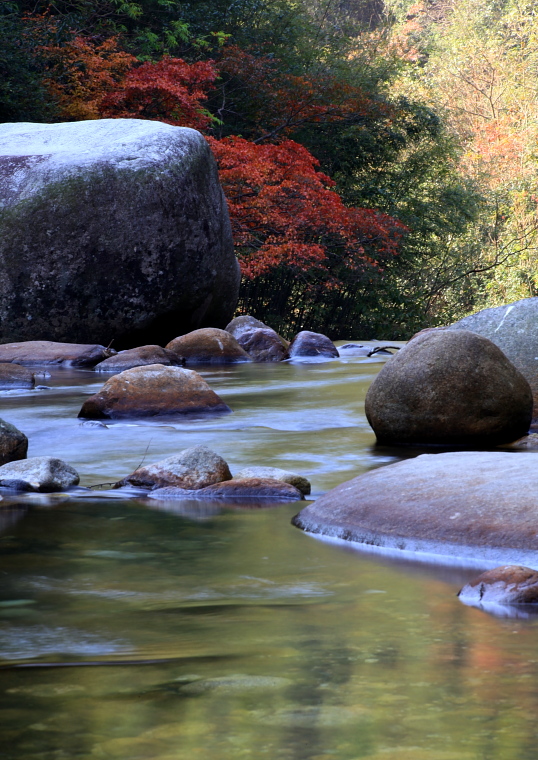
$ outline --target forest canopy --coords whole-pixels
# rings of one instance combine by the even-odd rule
[[[487,6],[479,0],[421,2],[362,0],[137,0],[20,0],[0,4],[0,120],[49,122],[122,117],[152,119],[202,130],[214,152],[230,208],[236,251],[244,273],[239,308],[289,335],[302,328],[324,332],[331,337],[406,338],[422,327],[446,323],[484,306],[537,294],[536,251],[536,81],[538,21],[533,6],[502,0]]]

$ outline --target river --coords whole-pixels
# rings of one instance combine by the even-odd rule
[[[81,473],[81,486],[100,486],[75,497],[22,497],[14,507],[0,511],[0,759],[43,760],[120,758],[138,760],[536,760],[538,744],[538,622],[534,619],[500,619],[461,604],[455,594],[474,571],[386,559],[312,538],[289,524],[300,504],[253,510],[220,510],[209,504],[179,503],[171,510],[110,491],[107,486],[137,468],[195,444],[205,444],[224,457],[234,473],[249,464],[277,466],[306,475],[313,484],[313,498],[345,480],[410,453],[378,449],[363,412],[366,388],[383,364],[380,359],[351,359],[314,364],[245,365],[207,370],[202,373],[234,413],[210,420],[83,424],[76,418],[85,394],[96,392],[107,377],[90,371],[54,370],[44,382],[50,389],[1,394],[1,416],[24,431],[30,439],[29,456],[50,455],[64,459]]]

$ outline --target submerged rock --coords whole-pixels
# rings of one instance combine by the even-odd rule
[[[0,340],[29,340],[38,337],[84,342],[98,340],[106,345],[112,339],[139,343],[170,339],[181,332],[207,325],[224,326],[232,316],[237,299],[240,275],[234,252],[226,203],[219,182],[216,164],[206,140],[195,130],[143,119],[104,119],[56,124],[0,124],[0,205],[4,210],[0,222]]]
[[[294,338],[290,344],[289,349],[289,355],[291,359],[302,357],[316,357],[335,358],[339,356],[338,350],[327,336],[317,333],[309,331],[300,331]]]
[[[23,342],[0,344],[0,362],[7,362],[25,366],[58,365],[77,367],[83,367],[92,366],[116,353],[115,351],[98,344],[86,344],[66,343],[42,340],[31,340]]]
[[[31,389],[35,387],[35,374],[27,368],[11,363],[0,363],[0,389]]]
[[[307,478],[279,468],[258,466],[246,467],[234,476],[235,480],[254,478],[260,478],[278,480],[282,482],[291,484],[299,490],[305,495],[311,494],[311,485]]]
[[[471,606],[502,605],[514,605],[531,604],[538,605],[538,571],[518,565],[506,565],[485,572],[465,585],[458,594],[461,601]]]
[[[230,412],[230,409],[197,372],[177,367],[168,367],[159,364],[132,368],[110,378],[99,392],[89,397],[84,403],[78,416],[91,419],[141,417],[194,413]]]
[[[45,492],[43,493],[60,491],[79,484],[79,476],[75,469],[60,459],[52,457],[34,457],[18,462],[11,462],[0,467],[0,486],[12,488],[24,491]]]
[[[163,488],[154,490],[149,494],[149,498],[162,500],[189,499],[217,500],[234,502],[249,501],[273,501],[278,502],[302,500],[304,496],[298,489],[291,485],[278,480],[267,478],[244,478],[240,480],[235,479],[217,483],[198,490],[188,491],[178,488]]]
[[[13,425],[1,419],[0,420],[0,466],[10,462],[26,459],[27,454],[28,444],[28,440],[25,434],[24,434]]]
[[[288,355],[288,351],[281,339],[275,331],[269,328],[264,328],[243,332],[237,339],[239,345],[246,351],[253,361],[258,362],[278,362],[286,359]]]
[[[199,445],[184,450],[159,462],[138,468],[130,475],[118,483],[116,487],[130,485],[157,488],[169,486],[195,490],[223,481],[231,480],[232,476],[227,463],[224,459],[205,446]]]
[[[252,361],[249,355],[243,350],[234,337],[224,330],[213,328],[206,328],[193,331],[185,335],[180,336],[171,341],[166,348],[173,352],[187,364],[222,364]]]
[[[532,410],[532,394],[528,383],[497,346],[487,339],[464,330],[426,332],[416,337],[386,364],[370,386],[365,399],[366,415],[380,444],[439,444],[494,445],[511,442],[526,434],[530,426]]]
[[[127,350],[121,351],[96,365],[94,369],[99,372],[104,371],[122,371],[139,366],[144,366],[158,364],[165,366],[182,366],[182,360],[177,354],[158,345],[147,345]]]
[[[467,561],[485,560],[501,563],[527,564],[538,569],[538,472],[535,455],[531,453],[489,452],[452,452],[436,454],[425,454],[412,459],[385,466],[341,484],[301,511],[293,520],[294,524],[307,532],[338,538],[381,549],[435,553],[449,563],[459,557]]]

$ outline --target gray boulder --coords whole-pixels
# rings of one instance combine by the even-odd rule
[[[13,425],[1,419],[0,420],[0,465],[19,460],[25,459],[27,455],[28,443],[27,437]]]
[[[158,345],[148,345],[118,352],[117,354],[97,364],[94,369],[98,372],[105,372],[114,371],[119,372],[136,367],[157,364],[168,366],[181,366],[182,360],[177,354]]]
[[[277,333],[270,328],[261,328],[241,333],[237,340],[238,344],[246,351],[253,361],[260,363],[265,362],[278,362],[286,359],[288,355],[288,351]]]
[[[517,565],[509,565],[496,568],[483,573],[465,585],[460,591],[458,595],[461,601],[472,606],[487,607],[491,605],[517,605],[538,604],[538,572],[529,568]]]
[[[291,484],[299,490],[305,495],[311,494],[311,485],[307,478],[279,468],[259,466],[252,466],[243,469],[233,477],[236,480],[258,478],[278,480],[282,482]]]
[[[186,364],[223,364],[252,361],[249,355],[241,347],[233,336],[225,330],[214,328],[203,328],[178,337],[167,344],[166,349],[172,351]]]
[[[92,366],[116,353],[116,351],[97,344],[75,344],[41,340],[12,343],[0,344],[0,362],[6,362],[26,366],[44,366],[55,365],[69,367],[87,367]]]
[[[337,358],[339,354],[337,349],[330,339],[325,335],[309,331],[300,331],[294,338],[290,344],[289,349],[289,355],[291,359],[303,357],[332,358]]]
[[[291,484],[268,478],[245,478],[240,480],[234,479],[208,486],[198,490],[187,490],[171,487],[157,489],[149,493],[149,498],[160,500],[181,500],[185,499],[216,500],[255,506],[263,505],[265,501],[280,502],[293,501],[305,499],[303,494]]]
[[[449,330],[469,330],[487,338],[497,345],[529,382],[534,396],[533,418],[538,419],[538,297],[519,300],[507,305],[482,310],[455,323],[444,329]]]
[[[9,363],[0,363],[0,389],[31,389],[35,387],[35,374],[30,370],[21,366]]]
[[[57,124],[0,124],[0,340],[9,341],[48,338],[60,341],[95,341],[128,345],[167,341],[179,333],[207,325],[225,325],[233,315],[239,287],[239,268],[235,258],[227,208],[218,179],[216,165],[206,140],[197,131],[153,121],[130,119],[109,119]]]
[[[230,409],[197,372],[177,367],[168,367],[159,364],[137,367],[124,371],[110,378],[99,392],[89,397],[83,404],[78,417],[90,419],[114,419],[195,413],[213,413],[230,412]]]
[[[426,332],[416,337],[386,363],[369,388],[365,402],[366,414],[380,444],[456,444],[492,446],[513,441],[526,434],[531,421],[532,395],[528,383],[497,346],[487,339],[465,330]]]
[[[259,329],[265,329],[268,327],[266,324],[250,315],[243,315],[233,319],[230,323],[226,325],[225,330],[231,334],[236,340],[244,333]]]
[[[24,491],[47,492],[61,491],[79,484],[79,476],[75,469],[60,459],[51,457],[35,457],[18,462],[11,462],[0,467],[0,486],[13,488]]]
[[[205,446],[200,445],[189,448],[156,463],[140,467],[116,485],[116,487],[130,485],[154,488],[161,488],[172,486],[184,489],[197,490],[213,484],[232,479],[228,465],[224,459]]]
[[[358,543],[372,550],[406,551],[409,558],[420,559],[421,554],[435,554],[448,563],[461,560],[472,563],[487,561],[499,564],[524,564],[538,570],[538,469],[534,453],[488,452],[451,452],[435,454],[427,454],[376,469],[337,486],[300,512],[294,519],[294,524],[308,532]]]

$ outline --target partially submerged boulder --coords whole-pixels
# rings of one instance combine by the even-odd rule
[[[0,467],[0,486],[17,490],[49,493],[64,490],[79,484],[79,476],[75,469],[59,458],[46,457],[35,457],[16,462],[11,462]]]
[[[35,374],[30,370],[21,366],[9,363],[0,363],[0,389],[31,389],[35,387]]]
[[[226,461],[206,446],[198,445],[184,450],[159,462],[137,468],[133,473],[117,483],[115,487],[130,485],[154,488],[163,488],[169,486],[185,489],[197,490],[222,481],[231,480],[232,476]]]
[[[366,395],[365,408],[368,420],[376,435],[378,442],[384,444],[437,444],[494,445],[511,442],[524,435],[529,429],[532,412],[532,394],[528,383],[497,346],[487,339],[465,330],[426,332],[416,337],[388,361],[372,383]]]
[[[230,409],[197,372],[177,367],[168,367],[158,364],[129,369],[110,378],[99,392],[89,397],[82,406],[79,417],[91,419],[113,419],[194,413],[230,412]]]
[[[538,569],[538,470],[535,454],[519,452],[451,452],[436,454],[427,454],[376,469],[338,486],[304,509],[294,519],[294,524],[308,532],[355,542],[366,547],[405,552],[435,554],[448,563],[460,560],[471,563],[482,561],[528,565]]]
[[[289,352],[276,332],[269,328],[261,328],[242,333],[237,339],[239,345],[246,351],[253,361],[258,362],[278,362],[286,359]]]
[[[58,365],[70,367],[90,367],[106,359],[117,352],[98,344],[81,344],[57,342],[45,340],[30,340],[23,342],[0,344],[0,362],[11,363],[25,366]]]
[[[216,164],[206,140],[197,131],[149,120],[127,119],[103,119],[56,124],[2,123],[0,129],[0,341],[46,338],[63,341],[99,341],[106,345],[114,338],[117,346],[166,341],[179,333],[207,325],[224,326],[232,317],[238,293],[240,274],[234,251],[226,203],[219,183]]]
[[[336,358],[339,356],[338,350],[330,339],[326,336],[322,334],[309,331],[300,331],[294,338],[290,344],[289,349],[289,357],[292,359],[303,357]]]
[[[243,469],[234,476],[234,480],[238,480],[256,478],[278,480],[282,482],[291,484],[299,490],[305,495],[311,494],[311,485],[307,478],[280,468],[259,466],[252,466]]]
[[[222,482],[197,490],[188,491],[180,488],[163,488],[154,490],[148,494],[149,498],[160,500],[194,499],[228,501],[232,502],[251,501],[266,501],[281,502],[301,500],[305,498],[300,490],[289,484],[278,480],[267,478],[245,478],[240,480],[235,479]]]
[[[222,364],[252,361],[249,355],[241,347],[233,336],[225,330],[214,328],[203,328],[175,338],[165,348],[175,353],[186,364]]]
[[[243,315],[233,319],[226,326],[225,330],[237,339],[246,332],[259,329],[266,329],[268,326],[261,321],[250,315]]]
[[[506,605],[538,605],[538,571],[518,565],[508,565],[495,568],[483,573],[465,585],[458,594],[460,600],[466,604],[473,606]]]
[[[154,364],[158,364],[166,366],[182,366],[182,360],[177,354],[158,345],[147,345],[127,350],[121,351],[96,365],[94,369],[99,372],[103,372],[114,371],[119,372],[139,366],[145,366]]]
[[[19,460],[25,459],[27,455],[28,443],[27,437],[13,425],[1,419],[0,420],[0,465]]]
[[[538,419],[538,297],[523,299],[507,305],[482,310],[459,321],[444,329],[451,331],[456,330],[468,330],[483,336],[495,343],[529,382],[534,396],[534,405],[533,418]]]

